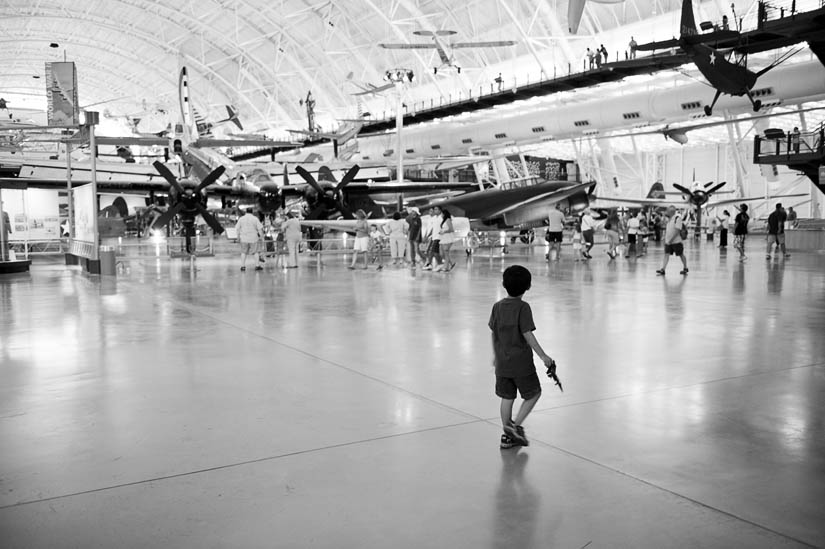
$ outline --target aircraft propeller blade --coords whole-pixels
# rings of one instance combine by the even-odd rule
[[[182,202],[178,202],[178,203],[168,209],[168,210],[158,217],[157,217],[152,225],[152,228],[159,228],[165,226],[182,210],[184,206]]]
[[[154,168],[160,173],[179,194],[183,195],[185,192],[178,182],[176,177],[172,173],[164,164],[156,160],[153,164]]]
[[[319,197],[325,196],[325,193],[313,176],[306,170],[301,166],[296,166],[296,172],[318,193]]]
[[[674,188],[688,195],[692,195],[691,191],[685,187],[679,184],[673,184]]]
[[[223,228],[214,216],[200,203],[196,203],[196,208],[204,220],[214,232],[216,234],[221,234],[225,231]]]
[[[215,182],[225,171],[225,166],[219,166],[207,175],[194,190],[194,194],[198,194],[204,189]]]
[[[340,183],[336,187],[335,192],[338,193],[355,178],[360,169],[359,165],[353,165],[343,177]]]
[[[711,195],[726,184],[726,182],[721,182],[721,183],[706,191],[708,195]]]

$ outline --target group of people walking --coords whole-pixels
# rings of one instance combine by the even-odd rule
[[[255,262],[255,270],[262,270],[265,264],[267,233],[261,218],[253,214],[253,208],[247,208],[244,214],[238,220],[235,225],[237,236],[241,249],[241,271],[246,271],[246,263],[248,258],[252,257]],[[302,230],[300,220],[293,212],[288,212],[284,215],[277,215],[272,221],[271,230],[276,234],[273,240],[275,247],[275,266],[280,267],[283,259],[286,254],[286,268],[297,268],[299,247],[302,239]]]
[[[417,265],[417,259],[421,261],[423,270],[441,271],[446,272],[454,269],[455,263],[451,257],[451,248],[457,238],[451,214],[448,210],[433,207],[428,216],[421,216],[418,207],[409,207],[405,218],[398,212],[384,225],[374,224],[370,227],[365,212],[359,209],[355,214],[356,218],[354,251],[350,269],[356,269],[359,257],[363,258],[363,269],[367,269],[370,257],[377,263],[376,270],[384,269],[382,256],[385,245],[389,244],[392,265],[407,265],[414,270]]]

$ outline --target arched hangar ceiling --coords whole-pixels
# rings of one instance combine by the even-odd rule
[[[355,106],[353,81],[381,84],[385,69],[402,66],[415,69],[418,85],[431,87],[428,94],[448,94],[452,89],[469,88],[518,61],[520,70],[526,65],[537,74],[580,63],[584,48],[604,38],[604,33],[678,7],[680,0],[628,0],[618,3],[588,2],[577,37],[571,37],[566,29],[567,0],[469,0],[461,3],[448,0],[174,0],[53,0],[47,1],[7,0],[0,5],[0,92],[13,100],[44,96],[42,76],[45,62],[66,59],[77,62],[81,104],[120,115],[158,107],[170,109],[176,106],[177,70],[182,63],[189,67],[194,104],[205,113],[218,114],[224,104],[235,105],[248,128],[263,130],[293,126],[306,116],[301,101],[311,89],[319,111],[329,118],[351,116]],[[428,50],[386,50],[377,45],[382,42],[416,42],[426,38],[412,35],[415,30],[451,29],[459,41],[516,40],[513,47],[456,50],[456,59],[465,69],[460,74],[434,75],[431,67],[439,64],[435,53]],[[623,45],[628,33],[618,33]]]

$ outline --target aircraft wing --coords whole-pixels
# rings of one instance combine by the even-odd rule
[[[442,192],[449,191],[465,191],[478,188],[478,183],[444,182],[421,182],[407,181],[400,183],[396,181],[391,181],[387,182],[375,182],[371,183],[363,182],[355,182],[349,183],[346,187],[347,194],[385,194],[436,191]],[[294,195],[303,194],[307,187],[307,183],[297,185],[286,185],[279,187],[284,193]]]
[[[488,41],[484,42],[462,42],[449,44],[451,48],[473,48],[496,47],[501,47],[512,46],[517,43],[514,41]]]
[[[639,51],[645,51],[664,50],[679,47],[679,39],[673,38],[668,40],[653,42],[637,45],[636,50]]]
[[[141,146],[169,146],[170,139],[166,138],[141,136],[95,136],[96,145],[103,145],[126,146],[130,145]]]
[[[607,139],[621,137],[661,134],[678,142],[682,143],[687,141],[686,133],[689,131],[729,124],[737,122],[748,122],[766,118],[795,114],[812,111],[823,110],[825,107],[812,107],[784,112],[773,112],[764,114],[729,120],[721,120],[681,126],[674,126],[666,125],[659,128],[633,132],[628,132],[611,135],[604,135],[596,137],[598,139]]]
[[[379,46],[385,49],[437,49],[437,45],[434,43],[430,44],[426,43],[380,43]]]
[[[792,194],[776,195],[771,195],[767,198],[763,196],[759,197],[741,198],[734,198],[721,200],[710,202],[703,207],[715,207],[730,204],[740,203],[744,202],[774,200],[783,198],[802,197],[806,197],[810,195],[807,193],[796,193]]]
[[[648,206],[663,207],[673,206],[680,208],[689,205],[686,200],[677,201],[673,200],[667,200],[651,198],[640,198],[636,199],[624,198],[612,198],[598,197],[594,204],[590,204],[592,208],[608,208],[627,204],[634,205],[638,207]]]
[[[578,192],[583,191],[592,186],[592,183],[582,183],[571,187],[544,193],[505,206],[487,217],[497,217],[518,208],[537,201],[544,200],[548,200],[552,204],[561,201]]]
[[[159,191],[164,192],[168,190],[168,183],[149,165],[103,162],[98,162],[96,168],[99,192],[138,192]],[[65,160],[55,161],[24,162],[16,178],[0,178],[0,188],[30,188],[65,189],[67,185]],[[82,185],[91,181],[90,163],[74,162],[71,171],[73,186]]]
[[[292,149],[301,146],[301,144],[285,141],[277,141],[265,139],[228,139],[206,138],[200,138],[192,144],[196,147],[208,148],[231,147],[262,147],[271,148]]]
[[[360,92],[350,94],[356,96],[360,96],[376,94],[394,87],[394,83],[390,83],[380,86],[375,86],[369,83],[370,89],[365,89]]]
[[[576,193],[589,190],[595,183],[574,184],[564,181],[546,181],[538,184],[508,189],[493,189],[465,193],[456,197],[421,206],[423,208],[438,207],[442,208],[450,207],[462,210],[468,217],[476,219],[484,219],[496,217],[522,206],[541,200],[548,200],[551,204],[562,200]]]

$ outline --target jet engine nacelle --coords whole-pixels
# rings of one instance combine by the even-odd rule
[[[570,196],[567,200],[567,207],[571,213],[578,213],[586,209],[589,205],[589,196],[587,192],[581,191]]]

